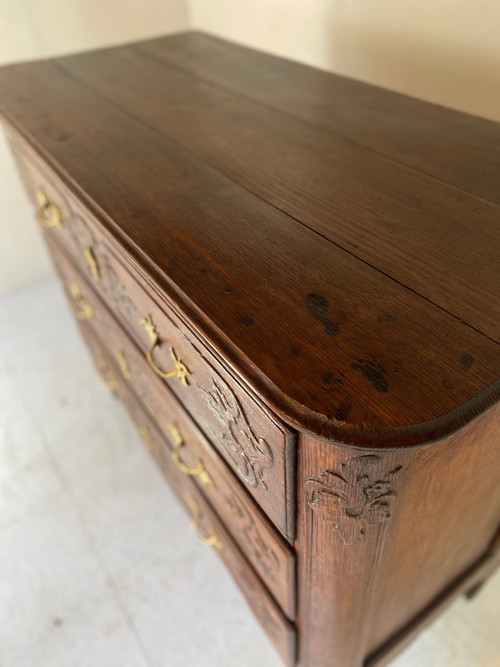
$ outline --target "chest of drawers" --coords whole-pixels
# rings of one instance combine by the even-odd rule
[[[102,51],[0,69],[0,99],[5,128],[24,183],[83,336],[104,379],[124,403],[153,456],[183,503],[202,542],[218,550],[286,664],[307,667],[382,666],[456,596],[470,591],[485,580],[500,560],[499,389],[500,181],[499,126],[243,48],[203,34],[187,33]]]

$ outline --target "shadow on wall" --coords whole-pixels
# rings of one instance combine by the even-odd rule
[[[336,18],[325,37],[326,57],[324,67],[331,71],[371,83],[418,98],[500,122],[500,54],[491,53],[490,58],[474,49],[467,49],[463,46],[454,48],[449,44],[429,40],[425,42],[401,38],[390,32],[356,29]]]

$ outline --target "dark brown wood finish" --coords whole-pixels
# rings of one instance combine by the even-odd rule
[[[48,63],[20,66],[3,71],[0,86],[10,103],[4,112],[73,190],[77,182],[83,200],[143,272],[147,271],[163,293],[173,296],[210,339],[282,416],[292,423],[322,435],[362,444],[397,446],[436,436],[455,428],[497,399],[500,361],[499,345],[443,310],[265,202],[179,146],[115,107]],[[464,262],[474,241],[482,243],[481,264],[496,265],[489,257],[489,245],[476,236],[477,224],[472,224],[463,244]],[[37,106],[27,105],[18,89],[21,78],[37,100]],[[443,194],[450,206],[460,206],[455,193]],[[435,219],[436,244],[442,235]]]
[[[306,642],[300,644],[300,664],[317,667],[361,665],[366,657],[380,650],[397,634],[399,649],[418,618],[420,627],[424,626],[426,617],[434,615],[436,605],[443,607],[441,596],[448,603],[463,590],[453,585],[467,571],[469,582],[482,567],[481,556],[486,553],[500,525],[500,497],[499,474],[500,440],[498,436],[500,409],[498,405],[459,432],[431,446],[388,452],[347,448],[306,436],[299,443],[299,478],[297,483],[299,504],[297,553],[299,561],[298,615]]]
[[[492,546],[482,558],[466,571],[447,588],[442,591],[422,613],[417,616],[378,651],[371,655],[365,663],[363,667],[383,667],[389,664],[394,657],[414,639],[418,636],[418,634],[437,618],[458,597],[462,595],[471,600],[482,588],[487,580],[500,565],[500,550],[497,543],[496,548]],[[498,542],[499,531],[496,542]]]
[[[304,667],[373,667],[385,664],[452,599],[481,585],[499,562],[500,352],[500,126],[196,33],[187,33],[107,50],[0,69],[0,103],[20,174],[38,212],[49,246],[86,339],[108,384],[120,395],[143,431],[160,466],[179,494],[192,493],[205,530],[215,529],[225,546],[221,553],[286,662]],[[171,368],[174,361],[186,376],[159,379],[152,367]],[[151,316],[159,336],[154,346],[143,318]]]
[[[497,175],[500,168],[500,129],[498,123],[457,111],[271,55],[203,33],[194,31],[133,45],[135,50],[155,56],[212,83],[351,140],[393,160],[496,203],[500,205],[500,188]]]
[[[177,142],[251,191],[351,253],[498,341],[500,334],[500,298],[488,288],[496,276],[494,259],[500,255],[500,242],[497,232],[499,208],[385,159],[310,124],[296,120],[171,67],[167,63],[142,57],[142,53],[155,54],[159,50],[140,46],[135,51],[125,48],[63,59],[58,65],[104,97],[165,136]],[[482,262],[479,267],[477,252],[464,252],[471,234],[479,222],[484,242],[478,249]],[[436,234],[435,220],[440,220],[440,235]],[[402,239],[412,252],[401,246]]]

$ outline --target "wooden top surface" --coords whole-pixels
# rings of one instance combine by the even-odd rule
[[[48,162],[120,242],[232,364],[285,420],[306,430],[354,444],[393,447],[437,438],[473,418],[500,398],[500,125],[241,47],[201,33],[186,33],[112,49],[0,69],[0,107],[6,118]]]

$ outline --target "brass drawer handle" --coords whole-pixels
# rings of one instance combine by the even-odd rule
[[[85,258],[87,262],[93,279],[97,282],[100,280],[100,272],[97,260],[94,253],[93,249],[89,246],[90,247],[85,248],[84,253]]]
[[[37,211],[37,218],[42,227],[47,228],[55,227],[58,228],[63,226],[63,221],[60,209],[54,204],[49,201],[44,191],[40,188],[37,192],[37,198],[40,205],[39,209]]]
[[[153,358],[154,349],[161,345],[159,335],[153,322],[151,316],[148,315],[140,320],[141,325],[145,328],[150,338],[151,346],[146,355],[147,361],[154,372],[163,379],[176,377],[180,379],[181,383],[186,386],[189,384],[187,377],[191,373],[186,366],[177,356],[173,347],[170,347],[170,354],[174,363],[174,369],[170,371],[166,372],[157,366]]]
[[[203,484],[207,486],[213,486],[213,481],[206,469],[203,461],[199,458],[195,467],[190,467],[182,461],[180,453],[185,444],[179,429],[174,422],[167,423],[167,425],[175,442],[175,446],[171,453],[171,457],[176,465],[184,474],[192,476],[198,476]]]
[[[202,514],[200,509],[193,497],[189,494],[185,494],[184,497],[193,515],[193,520],[191,525],[193,530],[197,535],[203,545],[213,547],[220,552],[223,548],[223,545],[213,528],[209,530],[208,535],[204,535],[201,531],[200,527],[202,519]]]
[[[76,318],[81,321],[93,318],[94,312],[93,307],[81,292],[79,286],[73,282],[68,285],[72,298],[71,303]]]

